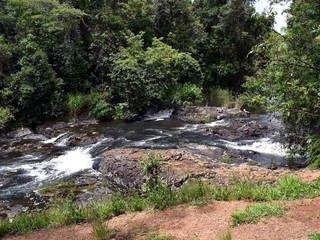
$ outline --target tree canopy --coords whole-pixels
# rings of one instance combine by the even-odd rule
[[[273,23],[272,16],[261,15],[255,12],[250,0],[215,1],[199,0],[193,2],[189,0],[138,0],[104,1],[82,0],[3,0],[0,4],[0,99],[1,129],[21,121],[24,125],[32,125],[62,116],[68,109],[68,103],[72,102],[69,98],[76,95],[83,99],[83,105],[87,105],[92,116],[102,118],[131,118],[142,114],[151,108],[159,108],[175,104],[192,104],[199,100],[210,88],[226,87],[240,91],[245,76],[252,74],[253,63],[248,54],[254,45],[262,42],[266,34],[270,32]]]
[[[319,63],[320,59],[320,2],[311,0],[294,0],[289,10],[288,26],[284,35],[276,33],[271,33],[269,38],[261,44],[255,47],[253,52],[256,60],[256,74],[248,79],[245,85],[247,89],[248,97],[251,103],[265,105],[271,112],[277,112],[283,123],[283,136],[285,144],[290,150],[292,155],[298,154],[309,157],[309,163],[314,167],[320,167],[320,139],[320,67]]]

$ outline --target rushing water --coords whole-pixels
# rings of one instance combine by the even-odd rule
[[[260,153],[254,155],[255,160],[264,163],[269,163],[271,158],[275,158],[279,162],[284,155],[285,157],[285,152],[276,140],[277,133],[270,133],[262,137],[250,138],[234,141],[227,141],[206,133],[205,129],[226,126],[233,123],[227,120],[220,120],[205,124],[189,124],[176,120],[170,118],[172,111],[167,111],[146,117],[143,121],[131,122],[118,121],[103,123],[89,125],[85,127],[78,127],[70,128],[63,133],[51,139],[46,139],[42,136],[36,136],[23,140],[20,144],[24,144],[28,143],[33,146],[32,150],[21,153],[14,148],[14,147],[0,151],[0,200],[16,198],[44,184],[59,180],[83,170],[88,169],[93,172],[92,165],[95,160],[101,157],[102,154],[108,150],[119,148],[154,148],[159,149],[174,148],[183,143],[194,143],[220,147],[222,148],[240,152],[246,150],[250,150]],[[99,137],[95,143],[82,146],[68,146],[68,143],[71,138],[80,134],[88,135],[93,134]],[[268,120],[266,116],[260,116],[259,121],[265,124],[270,124],[270,119]]]

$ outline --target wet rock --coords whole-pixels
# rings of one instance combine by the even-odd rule
[[[223,107],[204,107],[192,106],[188,106],[179,109],[175,111],[172,117],[179,120],[190,123],[202,123],[229,118],[243,117],[247,117],[247,114],[242,111],[238,109],[233,108],[231,109]]]
[[[48,122],[37,126],[36,128],[36,132],[39,134],[45,135],[48,139],[49,138],[55,137],[62,133],[66,131],[67,128],[71,128],[79,126],[86,126],[94,124],[96,124],[99,122],[96,120],[84,120],[86,121],[81,121],[68,123],[64,122]]]
[[[21,138],[26,136],[29,135],[33,134],[33,131],[29,128],[19,128],[14,131],[8,133],[7,136],[7,137],[12,138]]]
[[[253,137],[259,137],[264,136],[273,131],[274,130],[272,127],[264,125],[259,124],[255,121],[239,120],[233,120],[232,123],[226,126],[217,126],[213,128],[209,129],[206,130],[207,134],[208,132],[220,138],[231,141],[237,140],[242,138]]]
[[[141,175],[142,171],[139,167],[140,156],[133,156],[135,150],[129,150],[130,152],[127,150],[120,151],[112,150],[104,154],[99,164],[98,169],[103,175],[118,185],[122,186],[125,188],[141,188],[143,183],[144,179]]]

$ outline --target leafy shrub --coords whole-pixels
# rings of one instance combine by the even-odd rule
[[[111,81],[109,85],[111,97],[110,102],[114,104],[120,103],[127,104],[125,110],[122,114],[125,118],[129,117],[131,118],[143,114],[151,108],[158,107],[166,107],[173,103],[173,100],[175,92],[171,90],[176,88],[176,84],[184,82],[188,80],[194,82],[201,83],[202,75],[199,63],[188,54],[179,52],[161,41],[163,39],[153,38],[152,46],[144,50],[144,45],[142,37],[143,33],[135,36],[131,35],[128,39],[128,47],[120,50],[117,54],[112,57],[112,66],[111,73],[109,74]],[[183,101],[192,101],[198,99],[201,90],[194,85],[190,85],[186,84],[181,90],[182,97]]]
[[[110,119],[114,111],[112,105],[104,100],[99,100],[96,105],[92,107],[91,113],[91,117],[92,116],[98,119]]]
[[[192,84],[192,83],[187,82],[183,84],[178,84],[177,89],[175,93],[172,101],[180,105],[190,105],[198,103],[202,101],[203,100],[202,89],[197,86],[196,84]]]
[[[68,97],[66,104],[66,107],[70,117],[73,119],[77,117],[77,116],[80,112],[85,106],[86,105],[86,101],[84,97],[80,94],[69,94]]]
[[[307,161],[309,165],[308,167],[311,168],[319,168],[320,166],[320,138],[314,138],[310,140],[310,145],[309,143],[308,151],[310,155]]]

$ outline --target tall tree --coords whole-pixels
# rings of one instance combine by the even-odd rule
[[[284,123],[283,134],[286,146],[289,148],[292,155],[298,153],[303,156],[310,156],[309,163],[316,167],[320,167],[320,78],[320,13],[320,2],[311,0],[294,0],[291,5],[289,12],[288,26],[285,35],[274,33],[271,36],[265,43],[257,47],[255,51],[257,60],[256,65],[258,69],[257,75],[248,79],[245,85],[251,94],[249,98],[251,102],[268,105],[268,110],[281,112],[280,117]]]
[[[203,55],[203,59],[202,63],[205,70],[206,79],[205,84],[207,88],[215,86],[226,87],[239,91],[246,75],[251,75],[253,63],[248,54],[255,45],[260,43],[266,34],[270,32],[273,24],[273,16],[260,15],[256,13],[251,0],[238,0],[224,1],[220,0],[202,1],[198,0],[195,4],[195,9],[196,13],[200,18],[208,34],[208,38],[206,40],[206,44],[202,47],[201,51]]]

